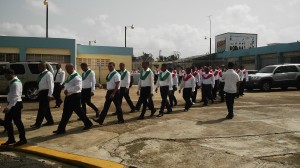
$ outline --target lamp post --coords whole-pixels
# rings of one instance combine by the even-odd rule
[[[48,0],[44,0],[44,4],[46,7],[46,38],[48,38]]]
[[[211,53],[211,16],[213,15],[209,15],[208,18],[209,18],[210,26],[210,33],[209,37],[210,48],[209,55],[210,53],[209,59],[209,63],[211,63],[210,59]],[[205,40],[209,38],[207,37],[205,36]]]
[[[96,40],[92,40],[92,41],[89,41],[89,46],[90,46],[92,42],[95,43],[96,43]]]
[[[125,49],[127,47],[126,42],[126,37],[127,27],[131,27],[129,28],[134,29],[134,26],[132,25],[130,26],[125,26]]]

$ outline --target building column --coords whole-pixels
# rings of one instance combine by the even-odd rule
[[[19,48],[20,61],[26,61],[26,48],[22,47],[23,48]]]
[[[256,70],[260,70],[261,68],[261,59],[260,55],[255,55],[255,68]]]
[[[277,63],[279,64],[283,64],[284,62],[283,53],[282,52],[278,52],[277,55]]]

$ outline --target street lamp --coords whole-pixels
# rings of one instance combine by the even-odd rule
[[[125,49],[126,47],[126,37],[127,27],[132,28],[130,29],[134,29],[134,26],[132,25],[130,26],[125,26]]]
[[[210,26],[210,32],[209,39],[210,41],[209,40],[210,44],[210,52],[209,52],[211,56],[211,16],[213,15],[209,15],[208,18],[209,18]],[[209,38],[205,36],[205,40]],[[209,57],[209,61],[211,64],[210,59],[210,55]]]
[[[92,42],[95,43],[96,43],[96,40],[92,40],[92,41],[89,41],[89,46],[90,46]]]
[[[44,4],[46,7],[46,38],[48,38],[48,0],[44,0]]]

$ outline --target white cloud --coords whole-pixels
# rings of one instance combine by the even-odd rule
[[[42,0],[26,0],[27,5],[29,5],[29,7],[40,10],[44,10],[45,12],[45,8],[46,8],[44,4],[44,1]],[[52,1],[48,1],[48,8],[49,12],[53,13],[54,14],[58,14],[58,15],[62,14],[62,10]]]

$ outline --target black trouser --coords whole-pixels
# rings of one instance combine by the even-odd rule
[[[50,108],[48,97],[48,90],[41,90],[43,91],[39,91],[38,100],[39,98],[39,107],[37,116],[35,125],[37,126],[41,126],[42,123],[44,118],[47,120],[47,123],[54,123],[53,118],[51,113]]]
[[[72,115],[73,111],[75,112],[81,121],[83,121],[84,125],[87,127],[92,125],[92,122],[91,122],[83,111],[80,105],[81,105],[81,93],[75,93],[65,97],[63,111],[62,117],[58,127],[58,131],[65,131],[66,126],[69,120]]]
[[[212,85],[210,84],[202,84],[203,91],[202,96],[203,94],[203,101],[206,106],[208,103],[208,99],[209,99],[213,101],[212,92]]]
[[[242,81],[239,81],[239,86],[237,87],[238,93],[236,93],[236,98],[239,98],[240,94],[241,84],[242,86]]]
[[[8,139],[10,141],[15,141],[13,127],[12,122],[13,120],[19,132],[19,137],[21,142],[22,141],[26,140],[25,133],[25,131],[23,123],[21,119],[21,111],[23,107],[23,106],[22,102],[17,102],[16,105],[11,108],[8,113],[5,114],[4,126],[7,131]]]
[[[143,107],[142,108],[142,112],[140,116],[140,117],[144,117],[145,111],[146,113],[147,103],[147,99],[149,104],[149,109],[152,111],[154,111],[154,106],[151,94],[151,87],[149,86],[147,87],[141,87],[140,92],[140,96]]]
[[[229,117],[233,117],[234,116],[233,111],[234,100],[236,95],[236,93],[226,93],[226,95],[225,100],[226,98],[226,103],[228,111],[228,115]]]
[[[155,85],[158,79],[158,76],[160,75],[156,74],[154,76],[154,83]]]
[[[192,97],[192,102],[195,103],[196,103],[197,94],[198,90],[198,83],[196,83],[195,90]]]
[[[91,88],[84,88],[83,90],[82,88],[81,95],[81,102],[82,108],[84,112],[85,114],[86,112],[86,105],[90,106],[96,113],[99,111],[97,107],[91,102]]]
[[[172,90],[170,95],[169,93],[169,99],[171,108],[174,104],[177,104],[177,100],[174,94],[177,89],[176,85],[173,85],[173,90]]]
[[[212,93],[213,99],[216,99],[218,90],[219,88],[219,80],[215,80],[215,84],[213,90],[212,88]]]
[[[242,81],[240,86],[239,95],[242,95],[240,96],[244,95],[244,89],[246,81],[246,79],[242,79],[244,80]]]
[[[139,111],[142,104],[142,99],[140,96],[136,104],[135,109]],[[147,104],[147,106],[150,110],[150,106],[148,101]]]
[[[185,101],[185,109],[188,110],[192,105],[191,97],[192,89],[193,88],[184,88],[183,91],[183,98]]]
[[[62,86],[61,87],[60,83],[54,83],[54,87],[53,96],[55,98],[56,102],[56,106],[60,106],[62,102],[61,98],[61,94]]]
[[[184,76],[179,76],[178,81],[178,82],[180,85],[183,77]]]
[[[113,90],[108,90],[105,97],[106,100],[105,101],[103,109],[100,115],[98,120],[100,124],[104,122],[105,118],[106,117],[111,104],[113,102],[116,108],[117,117],[119,122],[123,122],[124,121],[123,116],[123,112],[121,108],[120,101],[120,91],[117,91],[115,94],[113,99],[110,98],[110,97],[113,92]]]
[[[219,85],[219,95],[221,98],[222,103],[224,100],[225,94],[224,90],[225,82],[220,82]]]
[[[129,89],[127,93],[126,89],[127,91],[126,87],[121,87],[120,90],[120,105],[122,105],[123,96],[130,107],[132,111],[133,110],[135,109],[135,108],[133,104],[129,95]]]
[[[169,102],[167,98],[168,98],[169,92],[169,86],[160,86],[160,93],[162,100],[160,109],[159,113],[162,114],[163,114],[165,107],[166,107],[168,112],[171,112],[172,110],[172,109]]]

